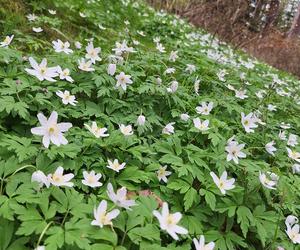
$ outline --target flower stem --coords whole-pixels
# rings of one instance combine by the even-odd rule
[[[43,230],[38,240],[36,248],[37,247],[39,246],[42,239],[45,233],[50,226],[53,222],[52,220],[51,222],[49,222]]]

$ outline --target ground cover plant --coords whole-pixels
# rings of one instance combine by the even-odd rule
[[[299,81],[286,73],[278,71],[249,57],[241,52],[237,52],[210,35],[193,27],[177,17],[153,10],[142,1],[115,1],[53,0],[49,1],[22,1],[4,2],[0,13],[1,19],[0,84],[0,249],[14,250],[25,249],[89,249],[94,250],[159,249],[299,249],[300,235],[298,222],[300,181],[300,148],[298,143],[299,117]]]

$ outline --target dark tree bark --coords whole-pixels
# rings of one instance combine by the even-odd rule
[[[300,2],[298,6],[297,12],[293,20],[292,26],[291,27],[287,34],[288,38],[291,38],[296,37],[300,35]]]
[[[274,26],[275,23],[279,14],[280,6],[280,1],[278,0],[271,0],[270,2],[270,6],[269,10],[267,14],[265,28],[264,26],[264,31],[266,31],[273,26]]]

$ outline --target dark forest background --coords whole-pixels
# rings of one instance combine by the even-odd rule
[[[270,64],[275,67],[288,71],[300,77],[300,5],[299,0],[221,0],[148,0],[156,9],[163,9],[177,14],[186,18],[195,25],[203,28],[216,36],[221,40],[232,44],[235,48],[239,48],[245,50],[252,55]]]

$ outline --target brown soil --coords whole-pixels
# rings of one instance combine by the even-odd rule
[[[185,1],[190,3],[180,5],[176,4],[169,6],[169,10],[178,14],[188,19],[193,25],[200,27],[217,36],[223,41],[225,41],[233,45],[234,47],[243,49],[250,54],[267,63],[279,69],[287,71],[300,77],[300,39],[290,39],[286,38],[285,34],[275,27],[272,27],[267,30],[262,31],[258,31],[252,28],[255,24],[246,25],[249,21],[248,10],[249,7],[247,1],[239,0],[209,0],[207,1],[197,1]],[[151,0],[154,5],[159,2],[160,7],[162,7],[162,1]]]

